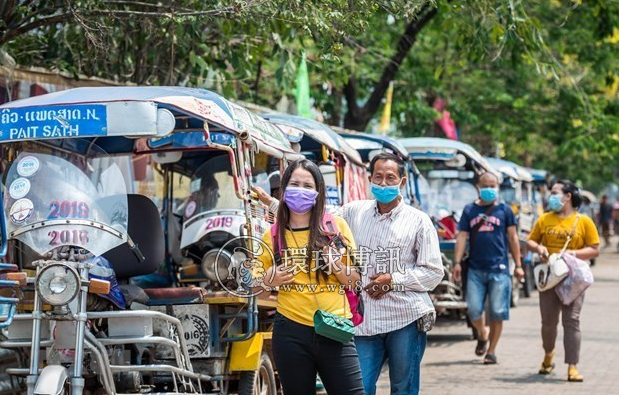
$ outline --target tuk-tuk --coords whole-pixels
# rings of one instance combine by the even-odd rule
[[[0,154],[3,186],[0,251],[10,263],[0,265],[0,271],[9,271],[0,284],[11,288],[3,294],[0,303],[10,303],[8,314],[0,318],[3,335],[0,347],[16,351],[25,365],[5,371],[24,385],[28,394],[137,393],[278,393],[271,355],[269,315],[276,309],[273,301],[257,299],[245,275],[253,266],[263,232],[271,221],[266,208],[248,192],[263,176],[251,172],[256,159],[283,169],[287,161],[301,157],[279,128],[210,91],[175,87],[120,87],[116,88],[78,88],[0,105]],[[171,249],[171,239],[180,237],[169,228],[171,213],[179,213],[185,230],[200,222],[201,229],[178,241],[186,258],[217,279],[207,278],[206,287],[171,287],[144,289],[130,283],[133,278],[153,273],[170,256],[180,253]],[[139,171],[155,171],[163,177],[163,191],[147,196],[133,192],[140,187]],[[189,182],[186,196],[173,200],[181,181]],[[151,157],[153,167],[135,166],[140,158]],[[219,246],[219,256],[212,257],[211,249]]]
[[[357,150],[350,145],[344,138],[336,133],[326,125],[316,121],[298,116],[278,113],[262,114],[266,119],[281,128],[287,135],[291,136],[293,142],[299,141],[301,152],[306,158],[317,163],[325,179],[327,194],[327,205],[337,207],[352,201],[366,199],[369,187],[369,182],[366,176],[365,165]],[[300,131],[302,138],[297,140]]]
[[[438,232],[445,271],[445,278],[431,294],[438,315],[448,313],[456,317],[461,317],[467,308],[461,285],[454,282],[452,277],[453,259],[457,229],[457,223],[465,206],[477,199],[478,195],[476,184],[478,177],[485,172],[493,172],[500,180],[501,177],[476,150],[469,145],[458,141],[439,138],[406,138],[398,140],[410,154],[420,171],[422,176],[419,180],[419,187],[421,198],[421,205],[424,211],[430,215],[434,222]]]
[[[396,140],[386,136],[377,135],[357,132],[336,128],[336,131],[354,148],[358,151],[364,163],[368,166],[374,156],[381,152],[389,152],[396,155],[405,162],[405,170],[408,181],[402,193],[405,203],[421,208],[421,197],[419,191],[419,184],[420,173],[411,157],[404,147]]]
[[[488,157],[487,160],[497,171],[501,172],[503,176],[503,180],[500,185],[500,200],[511,207],[518,220],[518,231],[523,268],[525,272],[525,277],[521,284],[513,277],[511,306],[517,306],[520,295],[521,288],[525,297],[530,297],[534,288],[533,265],[533,253],[527,250],[527,239],[538,217],[534,203],[533,187],[533,176],[525,168],[506,160]],[[513,263],[510,260],[510,267]]]

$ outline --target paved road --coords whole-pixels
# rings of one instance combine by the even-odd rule
[[[555,360],[557,367],[551,375],[541,376],[536,373],[543,356],[541,343],[539,310],[537,292],[530,299],[521,299],[520,306],[512,310],[510,321],[506,323],[497,351],[498,365],[490,366],[482,364],[482,359],[474,355],[475,341],[471,340],[470,331],[463,322],[443,321],[430,333],[428,345],[422,366],[422,394],[459,395],[471,394],[478,395],[494,394],[559,395],[586,394],[619,394],[619,254],[608,249],[602,253],[594,267],[595,283],[587,292],[581,317],[582,343],[580,370],[585,377],[585,383],[567,383],[567,365],[563,364],[562,328],[560,329]],[[389,394],[388,373],[385,369],[380,379],[378,395]]]

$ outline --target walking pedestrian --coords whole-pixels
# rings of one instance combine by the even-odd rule
[[[532,251],[537,251],[543,262],[547,262],[550,254],[559,253],[571,235],[566,253],[583,260],[589,260],[599,256],[599,236],[593,220],[586,216],[578,214],[577,210],[582,200],[577,186],[570,181],[562,180],[555,183],[552,187],[548,205],[550,211],[539,218],[529,236],[528,245]],[[582,382],[584,378],[577,369],[580,353],[581,344],[580,315],[584,300],[584,293],[568,306],[562,304],[557,294],[553,289],[540,292],[539,297],[542,326],[541,331],[545,355],[538,374],[550,374],[556,365],[553,363],[559,318],[561,314],[564,333],[565,362],[568,366],[568,382]]]
[[[616,201],[613,206],[613,231],[615,235],[619,235],[619,201]],[[619,242],[618,240],[616,247],[616,252],[618,252],[619,254]]]
[[[359,247],[356,254],[361,268],[361,281],[363,286],[364,320],[355,330],[355,341],[360,361],[365,393],[371,395],[376,394],[376,385],[383,365],[388,362],[391,393],[402,395],[418,394],[420,389],[420,365],[425,350],[427,338],[426,332],[434,323],[435,311],[428,292],[434,289],[443,278],[444,274],[437,233],[429,216],[421,211],[406,204],[400,192],[407,182],[404,163],[399,157],[390,153],[380,153],[373,158],[370,164],[370,181],[375,200],[353,201],[337,209],[336,213],[346,220]],[[261,200],[271,208],[276,206],[274,200],[262,191],[255,189]]]
[[[467,240],[470,246],[466,263],[466,293],[465,297],[468,307],[468,315],[479,336],[475,351],[476,356],[484,356],[484,364],[497,364],[496,349],[502,332],[503,322],[509,320],[512,281],[509,270],[509,251],[516,265],[514,274],[519,280],[525,276],[522,268],[516,219],[510,207],[502,203],[498,203],[499,191],[499,181],[496,175],[489,173],[483,173],[478,180],[479,199],[464,208],[458,227],[459,231],[456,241],[454,263],[454,279],[459,282],[462,278],[463,261]],[[484,313],[487,298],[489,303],[488,330]]]
[[[610,244],[610,229],[611,223],[613,219],[613,207],[608,200],[608,196],[605,195],[601,198],[600,203],[598,217],[598,222],[600,226],[605,243],[604,248],[608,247]]]
[[[314,316],[318,310],[344,318],[352,318],[349,303],[341,287],[353,285],[360,279],[358,272],[349,267],[350,263],[344,256],[338,257],[343,251],[334,252],[329,240],[329,232],[324,227],[326,189],[323,177],[319,169],[313,162],[304,159],[293,162],[282,175],[282,201],[279,205],[276,225],[264,233],[263,240],[273,251],[275,258],[266,250],[258,258],[266,271],[263,284],[270,287],[280,287],[277,302],[277,313],[274,318],[273,343],[274,360],[285,395],[315,395],[316,374],[319,374],[329,394],[356,395],[364,393],[358,354],[352,339],[343,343],[317,334],[314,327]],[[333,220],[348,248],[355,248],[354,240],[349,227],[343,219],[333,216]]]

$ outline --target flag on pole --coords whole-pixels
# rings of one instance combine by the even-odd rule
[[[455,123],[451,117],[450,112],[446,110],[446,100],[439,98],[437,98],[434,103],[433,108],[437,111],[438,115],[435,119],[435,127],[444,133],[447,138],[454,140],[459,140],[459,135]]]
[[[391,110],[393,91],[393,82],[391,82],[386,93],[386,101],[381,118],[378,130],[382,135],[387,135],[390,128]]]
[[[308,118],[313,118],[313,115],[311,111],[310,100],[310,92],[309,77],[306,60],[306,54],[303,50],[301,61],[298,68],[296,83],[296,101],[297,115]]]

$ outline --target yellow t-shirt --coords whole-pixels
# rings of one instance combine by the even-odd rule
[[[550,254],[555,253],[559,253],[565,244],[568,236],[572,230],[578,214],[574,212],[570,217],[562,218],[553,212],[549,212],[542,215],[536,223],[529,237],[529,239],[541,244],[547,248]],[[583,248],[587,246],[599,244],[599,237],[596,226],[588,216],[581,214],[575,229],[574,234],[567,248],[571,250],[575,250]]]
[[[286,230],[285,237],[288,252],[282,251],[280,255],[282,263],[289,256],[287,260],[293,269],[294,280],[292,284],[283,285],[279,287],[277,311],[284,316],[298,323],[309,326],[314,326],[313,319],[315,312],[319,309],[348,318],[352,317],[347,298],[344,293],[344,284],[340,283],[334,273],[329,274],[325,282],[322,272],[316,272],[316,262],[312,258],[311,267],[308,268],[304,258],[293,249],[304,248],[308,244],[309,234],[309,229],[294,230],[294,238],[291,230]],[[356,249],[350,228],[343,218],[333,216],[338,229],[351,251]],[[267,270],[274,264],[270,252],[265,252],[257,258],[263,265],[264,270]],[[270,227],[263,236],[262,240],[273,250]],[[343,261],[348,265],[348,261],[345,257]],[[317,282],[317,273],[320,277]]]

